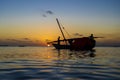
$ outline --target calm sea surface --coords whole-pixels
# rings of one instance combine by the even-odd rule
[[[61,50],[57,50],[52,47],[0,47],[0,80],[98,80],[120,80],[120,47],[96,47],[94,52],[87,51],[77,51]]]

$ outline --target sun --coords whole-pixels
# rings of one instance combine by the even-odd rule
[[[47,46],[49,47],[51,45],[48,44]]]

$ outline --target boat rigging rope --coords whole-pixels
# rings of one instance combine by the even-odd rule
[[[71,38],[70,34],[69,34],[65,28],[64,28],[62,24],[59,24],[63,27],[62,28],[70,38]]]

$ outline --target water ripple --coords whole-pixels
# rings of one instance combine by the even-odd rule
[[[118,57],[112,54],[113,57],[110,56],[110,54],[107,56],[102,56],[101,58],[101,55],[105,55],[105,53],[100,55],[96,51],[96,57],[92,58],[87,56],[84,58],[79,58],[74,55],[76,54],[71,54],[74,56],[68,55],[69,51],[62,51],[62,53],[65,53],[58,56],[57,51],[54,51],[50,50],[50,55],[48,52],[39,54],[37,53],[32,53],[30,54],[29,50],[27,53],[22,52],[25,54],[29,55],[29,56],[29,57],[25,55],[22,57],[21,58],[22,54],[16,53],[16,54],[17,57],[13,56],[15,57],[10,58],[9,55],[15,55],[15,54],[10,53],[8,51],[7,54],[9,53],[8,57],[8,59],[4,59],[7,57],[4,58],[4,55],[7,56],[6,53],[0,53],[1,57],[0,62],[0,80],[98,80],[119,80],[120,78],[120,71],[119,62],[120,62]],[[31,56],[34,57],[35,54],[35,58],[30,58],[32,57]],[[35,49],[34,51],[38,49],[34,48]],[[107,52],[106,54],[109,52],[107,51],[105,52]],[[39,56],[36,57],[36,54],[37,55]],[[99,48],[98,51],[99,53]],[[71,57],[73,58],[70,58]],[[29,52],[29,54],[28,53]]]

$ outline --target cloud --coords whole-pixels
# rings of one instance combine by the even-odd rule
[[[23,40],[31,40],[28,38],[23,38]]]
[[[6,40],[14,42],[33,42],[28,38],[24,38],[20,39],[6,39]]]
[[[84,35],[77,33],[72,34],[75,36],[82,36]]]
[[[6,39],[9,41],[13,41],[18,42],[20,40],[14,39]]]
[[[54,12],[50,10],[48,10],[44,11],[44,13],[42,15],[42,17],[47,17],[49,15],[53,15],[54,13]]]
[[[51,15],[54,14],[51,10],[47,10],[49,11],[46,11],[46,13]]]
[[[52,40],[47,39],[44,41],[49,42]]]
[[[48,17],[44,14],[41,16],[46,17]]]
[[[33,40],[29,38],[21,38],[17,39],[9,38],[7,39],[3,39],[1,40],[0,38],[0,45],[4,45],[15,46],[21,45],[32,46],[45,46],[47,44],[45,43],[40,40]]]
[[[40,42],[40,40],[35,40],[35,42]]]

